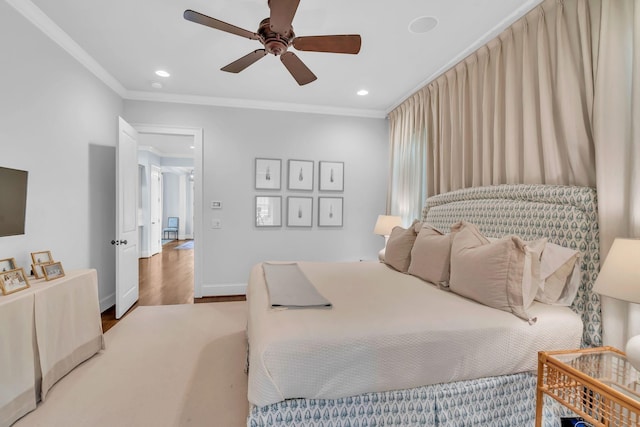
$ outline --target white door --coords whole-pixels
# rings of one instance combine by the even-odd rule
[[[119,116],[118,125],[118,138],[116,146],[116,240],[111,241],[116,247],[116,319],[121,318],[126,312],[138,299],[139,292],[138,261],[138,228],[137,224],[138,192],[137,131]]]
[[[150,217],[151,221],[150,232],[150,237],[151,255],[161,252],[162,244],[161,245],[162,233],[162,212],[161,171],[157,166],[151,165],[150,210]]]

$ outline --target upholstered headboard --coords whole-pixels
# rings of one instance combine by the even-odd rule
[[[580,263],[582,274],[581,286],[571,308],[581,316],[584,324],[583,347],[602,346],[601,312],[599,295],[592,292],[592,287],[600,268],[599,251],[599,234],[597,212],[597,201],[595,189],[584,187],[537,185],[528,185],[504,185],[463,189],[431,197],[427,201],[423,211],[423,220],[446,232],[453,223],[462,220],[474,223],[488,237],[500,237],[511,234],[517,235],[526,240],[547,237],[549,241],[581,252]]]

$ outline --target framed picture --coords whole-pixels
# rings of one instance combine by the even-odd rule
[[[30,287],[29,283],[23,268],[18,268],[10,270],[0,273],[0,287],[3,295],[7,295]]]
[[[278,227],[282,226],[281,204],[281,196],[256,196],[255,201],[255,221],[256,227]]]
[[[54,262],[49,264],[44,264],[42,267],[44,274],[45,278],[47,281],[51,280],[65,276],[65,275],[61,262]]]
[[[40,251],[38,252],[32,252],[31,255],[33,263],[34,264],[43,264],[50,263],[54,261],[50,251]]]
[[[344,191],[344,162],[339,162],[319,161],[319,191]]]
[[[312,215],[313,197],[287,197],[287,226],[292,227],[312,227]]]
[[[33,274],[36,279],[40,279],[45,278],[43,267],[43,266],[47,264],[31,264],[31,269]]]
[[[4,259],[0,260],[0,272],[3,272],[16,269],[17,268],[15,259],[13,258],[6,258],[8,259]]]
[[[288,189],[290,190],[313,191],[314,171],[314,161],[294,160],[288,160]]]
[[[343,227],[343,197],[318,197],[318,226],[323,227]]]
[[[255,158],[255,189],[281,190],[281,160],[278,159]]]

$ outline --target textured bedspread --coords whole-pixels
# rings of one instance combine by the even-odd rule
[[[300,268],[320,293],[333,303],[333,309],[281,310],[270,308],[262,267],[259,263],[252,270],[248,288],[250,365],[248,396],[250,402],[260,407],[290,398],[336,398],[356,395],[367,392],[412,388],[417,386],[529,371],[536,369],[537,351],[544,350],[574,348],[580,345],[583,325],[579,317],[568,308],[534,303],[529,312],[539,320],[533,326],[509,313],[490,308],[445,291],[412,276],[399,273],[380,263],[317,263],[299,262]]]

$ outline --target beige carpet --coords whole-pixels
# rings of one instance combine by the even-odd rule
[[[216,426],[226,427],[245,426],[248,409],[247,394],[247,378],[244,372],[246,346],[244,332],[246,324],[246,301],[183,305],[138,307],[105,334],[106,349],[78,367],[56,384],[36,410],[19,420],[14,426],[85,426],[96,427],[129,426]]]

